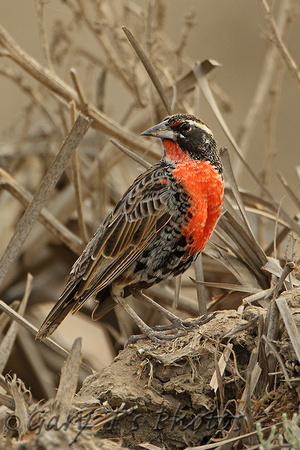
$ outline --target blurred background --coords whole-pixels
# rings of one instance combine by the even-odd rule
[[[157,98],[146,73],[121,29],[123,25],[130,29],[149,55],[165,88],[172,85],[198,62],[210,58],[220,64],[209,76],[210,84],[224,118],[232,134],[240,145],[249,164],[255,173],[271,190],[278,203],[292,216],[298,213],[297,206],[286,193],[276,174],[279,170],[294,193],[299,196],[299,119],[300,115],[299,86],[270,41],[270,30],[260,1],[217,0],[127,1],[115,0],[94,2],[87,0],[47,1],[12,0],[0,2],[0,23],[23,50],[73,87],[69,69],[75,67],[87,98],[109,117],[138,134],[166,113],[157,107]],[[33,194],[71,124],[67,106],[58,102],[56,96],[36,81],[1,51],[0,72],[1,105],[0,110],[0,166],[15,178],[17,182]],[[7,303],[23,297],[27,271],[35,277],[28,309],[30,320],[38,326],[60,294],[76,255],[37,223],[25,243],[21,254],[4,281],[0,295]],[[91,129],[80,146],[80,163],[83,188],[83,212],[87,237],[91,237],[96,228],[130,183],[143,170],[139,165],[123,155],[108,142],[109,136],[98,130]],[[84,314],[68,317],[58,331],[58,341],[68,348],[80,331],[83,338],[85,358],[96,368],[107,365],[133,330],[130,324],[120,331],[120,323],[129,321],[119,312],[117,317],[111,315],[104,327],[94,323]],[[197,88],[175,105],[197,113],[212,130],[220,147],[227,146],[240,188],[260,197],[262,192],[240,161],[201,91]],[[54,353],[47,354],[47,361],[40,357],[26,331],[22,329],[14,351],[6,369],[20,372],[20,365],[30,367],[30,352],[39,360],[42,368],[51,367],[52,382],[50,392],[37,374],[35,396],[49,396],[57,380],[56,374],[62,362]],[[300,10],[298,1],[274,1],[271,7],[278,27],[283,31],[284,41],[296,64],[300,65]],[[77,236],[78,230],[75,202],[67,191],[72,176],[69,169],[61,180],[46,207]],[[0,193],[0,252],[4,250],[24,210],[23,206],[6,190]],[[266,247],[274,237],[274,221],[262,228],[260,244]],[[155,154],[138,153],[152,163],[162,150],[148,141]],[[23,370],[22,379],[32,387],[32,374]],[[189,285],[186,292],[196,302],[196,289]],[[214,265],[213,273],[217,281],[225,275]],[[139,105],[137,92],[132,87],[136,83],[140,89],[143,106]],[[118,61],[120,72],[114,67],[113,58],[108,56],[110,49]],[[41,105],[47,105],[47,114],[41,112]],[[33,101],[32,91],[36,94],[37,101]],[[207,272],[212,263],[207,262]],[[47,51],[42,49],[45,42]]]
[[[259,1],[212,0],[208,2],[199,0],[175,0],[171,2],[161,2],[164,7],[161,14],[164,31],[176,48],[180,43],[187,16],[192,16],[193,26],[188,34],[186,45],[184,49],[184,58],[189,62],[207,59],[214,59],[222,65],[211,75],[225,93],[230,109],[225,118],[234,137],[238,137],[252,101],[260,78],[267,49],[270,47],[269,32]],[[285,68],[276,103],[277,110],[272,152],[272,182],[279,197],[283,195],[279,182],[275,174],[279,169],[294,187],[299,190],[294,166],[291,162],[299,163],[299,133],[298,126],[300,111],[299,93],[295,81]],[[80,26],[67,5],[73,2],[51,1],[45,2],[44,11],[46,27],[49,38],[56,32],[59,40],[59,34],[71,29],[73,41],[68,48],[66,42],[57,43],[57,56],[64,57],[64,52],[69,51],[65,66],[60,68],[59,73],[69,82],[68,69],[73,66],[77,68],[81,65],[73,50],[76,45],[82,45],[97,57],[101,58],[102,51],[92,34],[84,26]],[[12,0],[0,3],[1,23],[18,43],[31,55],[43,64],[44,61],[38,30],[36,2],[27,0]],[[10,81],[1,76],[1,106],[0,117],[2,145],[13,138],[9,133],[9,127],[22,118],[23,109],[26,104],[26,96]],[[274,83],[271,87],[262,106],[251,140],[247,155],[248,161],[256,166],[257,172],[261,171],[268,139],[269,119]],[[106,112],[117,120],[121,120],[127,110],[129,98],[125,89],[116,87],[114,78],[107,79]],[[287,27],[285,41],[296,63],[300,60],[299,2],[290,2],[289,24]],[[201,117],[211,127],[220,146],[230,146],[205,99],[201,98]],[[117,17],[126,2],[112,1],[110,5]],[[127,3],[134,8],[145,11],[148,2],[144,0]],[[281,2],[274,1],[274,15],[280,20],[278,8]],[[91,82],[88,94],[95,96],[96,84]],[[91,69],[96,78],[101,68],[96,65]],[[248,186],[249,179],[241,172],[240,179]],[[86,7],[93,22],[93,12],[86,1]],[[138,37],[142,43],[145,38],[142,33]],[[130,28],[130,23],[123,23]]]

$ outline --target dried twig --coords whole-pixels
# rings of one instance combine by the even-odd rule
[[[300,84],[300,73],[296,64],[294,60],[288,50],[281,36],[277,26],[275,23],[271,10],[266,0],[260,0],[260,2],[265,14],[265,17],[269,25],[270,29],[272,33],[271,39],[280,53],[286,65],[294,79]]]
[[[131,151],[125,147],[121,145],[117,142],[112,139],[110,139],[110,142],[116,147],[136,162],[142,166],[147,169],[152,166],[151,165],[151,164],[146,161],[142,158]]]
[[[66,138],[61,148],[47,172],[44,178],[19,223],[13,235],[0,260],[0,282],[1,282],[15,259],[18,255],[32,227],[36,221],[46,201],[66,167],[73,152],[88,129],[90,121],[81,115],[79,115],[70,132]]]
[[[34,326],[28,321],[21,316],[1,300],[0,301],[0,309],[3,311],[26,329],[32,334],[33,334],[35,337],[38,331],[38,328]],[[45,338],[42,343],[46,345],[64,358],[70,354],[66,350],[50,338]],[[86,364],[82,363],[82,368],[89,374],[94,371]]]
[[[281,296],[275,300],[280,312],[287,330],[287,332],[291,340],[292,345],[297,357],[297,358],[300,363],[300,334],[298,330],[294,320],[292,314],[284,297],[285,296]]]
[[[75,89],[78,95],[79,103],[82,110],[83,112],[86,108],[88,103],[86,96],[84,92],[78,76],[77,72],[75,68],[71,68],[70,71],[71,78]]]
[[[43,208],[40,213],[37,220],[42,224],[60,241],[64,243],[73,252],[78,255],[81,253],[83,246],[83,242],[67,228],[52,215],[46,208]],[[4,169],[0,168],[0,187],[8,191],[19,201],[26,207],[31,203],[32,199],[32,195],[21,186],[11,175],[7,173]]]
[[[228,283],[208,282],[197,280],[190,277],[190,278],[196,285],[200,285],[204,286],[217,288],[219,289],[223,289],[231,291],[243,292],[250,293],[254,293],[261,292],[260,290],[254,287],[245,285],[232,284]]]
[[[237,141],[244,156],[246,157],[249,148],[251,137],[255,132],[256,128],[256,122],[258,117],[261,113],[262,108],[266,98],[272,86],[274,75],[277,71],[279,56],[277,50],[272,45],[267,51],[264,60],[261,73],[251,105],[241,127],[240,135]],[[291,13],[293,0],[287,0],[279,4],[278,27],[282,36],[286,36],[288,28],[291,24]],[[234,171],[237,179],[240,180],[243,164],[241,160],[238,160],[234,166]]]
[[[174,291],[173,306],[172,304],[173,309],[177,309],[178,307],[180,295],[181,289],[182,276],[181,275],[175,278],[175,287]]]
[[[95,29],[93,21],[89,17],[89,16],[86,12],[84,2],[81,0],[77,0],[81,12],[81,16],[90,30],[105,52],[110,62],[121,78],[127,87],[133,92],[137,93],[140,91],[137,87],[135,79],[129,75],[129,73],[121,63],[122,57],[123,56],[120,52],[117,54],[109,38],[103,33],[98,33]],[[139,98],[140,102],[142,100]]]
[[[65,421],[70,408],[76,391],[80,369],[81,362],[82,356],[82,340],[79,336],[74,342],[67,359],[62,368],[60,381],[58,389],[55,400],[55,407],[60,415],[59,420],[62,424]]]
[[[53,71],[53,67],[50,55],[49,45],[48,41],[45,27],[45,23],[44,10],[45,0],[38,0],[36,3],[37,12],[38,20],[38,25],[39,33],[43,51],[48,68],[52,71]]]
[[[53,131],[53,135],[57,142],[61,142],[61,139],[64,139],[60,129],[60,124],[53,109],[50,104],[50,102],[45,102],[42,97],[40,92],[32,87],[24,77],[16,71],[10,68],[4,67],[0,67],[0,74],[7,77],[11,80],[24,92],[28,95],[31,100],[39,109],[51,126]]]
[[[79,106],[80,103],[76,91],[72,88],[55,74],[48,71],[33,58],[24,52],[11,37],[1,25],[0,28],[0,43],[6,50],[5,55],[13,60],[34,78],[44,85],[59,97],[65,106],[74,99]],[[126,127],[122,127],[116,122],[101,112],[93,105],[89,102],[87,109],[88,116],[93,120],[92,127],[102,131],[117,139],[125,145],[130,145],[130,147],[144,152],[147,151],[147,145],[144,140],[129,131]]]
[[[278,362],[284,375],[285,379],[286,382],[289,387],[292,388],[292,384],[289,376],[285,367],[285,365],[280,355],[271,341],[264,335],[263,334],[262,338],[270,348],[274,355],[275,355]]]
[[[279,171],[277,174],[277,175],[282,184],[285,188],[290,197],[293,201],[298,209],[299,211],[300,209],[300,199],[295,193],[293,189],[292,190],[283,176]]]
[[[196,261],[194,265],[195,267],[195,272],[196,280],[195,280],[197,287],[197,297],[198,303],[199,315],[202,315],[207,313],[207,300],[206,291],[203,283],[204,281],[204,276],[203,265],[202,254],[200,254]]]
[[[16,338],[20,328],[17,322],[13,321],[8,331],[2,341],[0,347],[0,373],[2,373],[6,365]],[[27,279],[26,287],[23,298],[18,309],[18,314],[24,315],[25,311],[28,301],[31,289],[33,279],[32,275],[28,274]]]
[[[146,70],[160,97],[165,107],[168,114],[172,114],[172,110],[169,101],[167,97],[160,81],[156,73],[152,64],[144,51],[141,46],[132,34],[126,27],[122,27],[125,34],[140,59]]]
[[[9,384],[10,391],[12,396],[14,400],[15,406],[14,410],[19,421],[18,433],[20,437],[27,432],[28,426],[29,416],[26,403],[25,397],[22,392],[24,386],[22,382],[20,387],[19,379],[18,381],[15,375]]]
[[[231,343],[228,343],[223,352],[220,359],[219,358],[218,364],[221,377],[222,376],[226,368],[227,363],[229,359],[233,346]],[[218,389],[218,385],[217,378],[218,380],[217,373],[215,370],[210,382],[210,386],[215,392],[216,393]]]
[[[84,220],[83,213],[83,200],[81,180],[79,164],[78,148],[76,148],[73,154],[71,159],[72,167],[72,175],[75,193],[76,205],[77,214],[78,218],[78,225],[81,238],[84,243],[88,243],[88,235]],[[76,118],[76,110],[74,102],[71,109],[72,119],[72,123],[74,123]],[[82,102],[86,101],[82,96]]]

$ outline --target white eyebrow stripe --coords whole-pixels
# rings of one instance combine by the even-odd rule
[[[188,122],[191,126],[195,126],[201,129],[207,133],[212,136],[212,131],[203,123],[201,123],[196,121],[190,120],[185,121]]]

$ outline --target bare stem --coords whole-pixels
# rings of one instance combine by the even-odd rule
[[[45,56],[46,63],[48,67],[51,71],[53,71],[53,67],[50,54],[49,45],[47,37],[45,23],[44,10],[45,0],[36,0],[36,4],[38,20],[38,25],[41,42],[43,52]]]
[[[171,106],[160,81],[156,73],[154,68],[146,54],[141,46],[132,34],[126,27],[122,27],[125,34],[145,68],[149,76],[159,95],[165,107],[168,114],[172,114]]]
[[[5,56],[9,57],[40,83],[58,96],[65,106],[69,107],[69,103],[74,99],[80,111],[80,101],[77,92],[55,74],[44,67],[33,58],[26,53],[22,48],[18,46],[4,28],[0,25],[0,43],[5,49]],[[112,137],[118,140],[124,145],[128,145],[132,148],[144,152],[148,149],[147,145],[144,140],[137,136],[126,128],[121,126],[96,108],[93,104],[89,103],[86,108],[85,114],[89,116],[93,120],[92,127],[108,134]]]
[[[66,167],[73,152],[89,128],[90,121],[82,115],[79,115],[70,132],[48,170],[34,196],[17,226],[14,233],[1,258],[0,263],[0,284],[9,270],[12,264],[19,254],[24,243],[29,233],[37,219],[43,207],[52,191]]]
[[[60,222],[45,208],[43,208],[38,217],[39,222],[49,231],[60,241],[64,243],[73,252],[78,255],[82,252],[83,242],[66,227]],[[32,200],[32,195],[26,190],[8,173],[4,169],[0,168],[0,187],[6,190],[12,194],[18,201],[26,207],[29,205]]]
[[[241,128],[240,134],[237,140],[242,153],[246,158],[252,136],[255,132],[257,119],[261,111],[267,95],[272,85],[273,79],[277,68],[279,57],[278,53],[275,47],[271,46],[266,53],[261,72],[253,99]],[[278,28],[282,36],[287,35],[288,27],[291,22],[290,20],[292,0],[286,0],[279,5],[279,13]],[[238,180],[242,172],[243,165],[241,160],[238,160],[234,166],[234,171]]]
[[[80,236],[85,245],[88,241],[88,235],[84,220],[83,211],[83,200],[81,179],[80,172],[78,150],[76,147],[73,154],[71,159],[72,167],[72,174],[75,193],[76,206],[78,219],[78,224]],[[76,113],[75,105],[73,102],[73,106],[71,110],[72,116],[72,123],[75,123]]]
[[[260,0],[261,5],[265,13],[265,17],[269,25],[271,32],[271,39],[274,44],[278,50],[291,74],[298,84],[300,84],[300,74],[296,63],[289,52],[283,40],[280,32],[275,22],[270,8],[266,0]]]

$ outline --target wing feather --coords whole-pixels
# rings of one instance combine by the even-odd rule
[[[72,268],[69,280],[60,298],[47,317],[39,330],[38,337],[41,338],[51,334],[69,312],[76,312],[88,298],[105,288],[124,272],[140,255],[158,232],[168,223],[172,216],[168,203],[168,199],[170,195],[170,190],[166,180],[159,179],[163,174],[163,162],[160,162],[138,177],[100,227]]]

